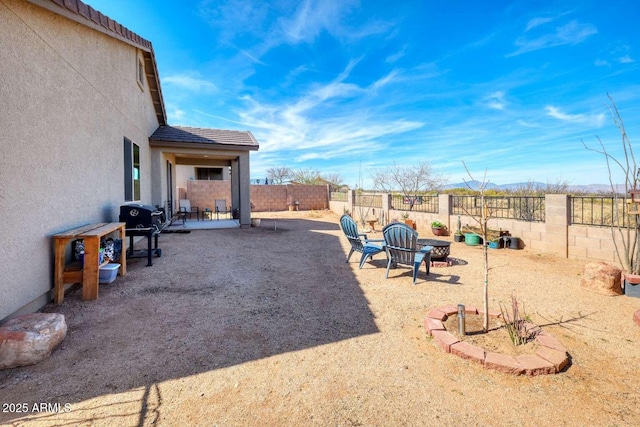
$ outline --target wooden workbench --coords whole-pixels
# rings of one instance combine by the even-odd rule
[[[93,300],[98,298],[99,275],[99,251],[101,238],[109,234],[118,231],[123,245],[119,260],[114,260],[120,264],[119,272],[122,276],[126,275],[125,230],[125,222],[114,222],[112,223],[97,223],[76,228],[53,236],[54,242],[55,263],[54,292],[54,302],[58,304],[64,301],[64,285],[68,283],[82,283],[82,301]],[[67,244],[76,239],[84,239],[84,267],[77,261],[66,266],[65,257]]]

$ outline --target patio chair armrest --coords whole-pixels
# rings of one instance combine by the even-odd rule
[[[369,239],[365,238],[365,242],[368,243],[382,243],[386,241],[383,239]]]

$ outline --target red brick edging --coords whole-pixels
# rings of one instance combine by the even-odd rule
[[[450,315],[458,314],[457,306],[447,305],[430,310],[425,319],[425,329],[428,335],[433,337],[446,352],[456,355],[462,358],[482,365],[486,368],[517,375],[528,375],[532,376],[559,373],[567,366],[569,361],[566,348],[550,334],[544,331],[538,326],[531,323],[527,323],[527,328],[536,332],[536,341],[539,347],[535,355],[510,356],[485,351],[482,347],[461,341],[445,329],[444,323]],[[465,306],[465,313],[478,315],[483,313],[476,308],[471,306]],[[633,318],[640,326],[640,309]],[[498,312],[489,312],[489,316],[497,318],[502,315]]]

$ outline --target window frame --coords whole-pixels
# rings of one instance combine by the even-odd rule
[[[124,140],[124,200],[127,202],[141,201],[141,169],[140,146],[129,139],[125,137]]]
[[[137,57],[136,66],[136,80],[141,90],[144,91],[145,87],[145,68],[144,59],[141,53],[138,53]]]

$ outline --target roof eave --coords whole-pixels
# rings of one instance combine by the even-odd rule
[[[247,151],[258,151],[259,145],[232,144],[210,143],[203,143],[179,141],[168,141],[164,140],[150,139],[149,143],[151,147],[183,148],[208,149],[224,150]]]

